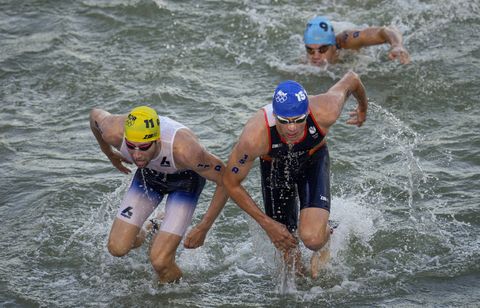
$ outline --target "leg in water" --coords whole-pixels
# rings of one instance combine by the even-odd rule
[[[319,275],[320,270],[325,268],[330,259],[330,245],[331,239],[329,239],[326,245],[319,250],[314,252],[312,255],[311,260],[311,273],[312,279],[317,279]],[[334,231],[338,226],[338,222],[329,221],[330,235],[332,235]]]

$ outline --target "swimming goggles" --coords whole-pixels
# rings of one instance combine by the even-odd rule
[[[305,114],[298,117],[291,119],[283,117],[276,115],[276,119],[277,119],[279,123],[284,124],[288,124],[292,123],[296,124],[300,124],[306,121],[307,117],[307,114]]]
[[[323,45],[317,48],[313,48],[308,46],[305,46],[306,50],[308,54],[312,55],[317,51],[321,54],[326,53],[331,45]]]
[[[151,146],[152,146],[155,141],[153,141],[149,143],[138,145],[138,146],[130,142],[126,139],[125,138],[125,143],[128,149],[132,150],[136,150],[145,151],[149,150]]]

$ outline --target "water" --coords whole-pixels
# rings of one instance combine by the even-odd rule
[[[0,111],[0,213],[2,225],[0,281],[0,305],[9,307],[150,306],[283,306],[365,306],[477,307],[480,297],[480,219],[479,200],[480,160],[479,91],[480,69],[480,2],[476,1],[429,1],[409,0],[360,2],[347,0],[290,2],[286,1],[140,1],[131,0],[99,1],[0,1]],[[115,170],[101,152],[89,128],[88,113],[95,105],[115,113],[124,113],[139,103],[147,103],[193,129],[208,149],[225,161],[246,120],[269,100],[277,83],[288,78],[301,82],[310,94],[323,92],[351,68],[362,77],[371,103],[366,124],[360,129],[345,124],[352,101],[330,133],[329,143],[332,165],[332,218],[340,222],[331,240],[331,261],[319,279],[281,280],[275,253],[264,232],[230,200],[200,249],[192,250],[178,249],[177,260],[184,273],[183,282],[158,287],[145,246],[120,259],[110,256],[105,246],[109,230],[129,178]],[[323,70],[301,64],[303,24],[315,14],[329,15],[338,31],[352,27],[393,24],[403,32],[407,49],[411,52],[412,64],[405,67],[386,59],[387,46],[374,46],[346,56],[343,64]],[[259,172],[255,168],[244,183],[254,198],[261,204]],[[208,183],[193,221],[199,221],[213,192],[213,185]],[[307,263],[309,254],[302,246],[303,257]]]

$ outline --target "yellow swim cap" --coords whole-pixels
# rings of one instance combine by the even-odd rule
[[[157,140],[160,136],[160,123],[159,118],[155,110],[149,107],[145,106],[141,106],[135,108],[131,110],[126,119],[124,125],[124,130],[125,138],[132,142],[147,142]]]

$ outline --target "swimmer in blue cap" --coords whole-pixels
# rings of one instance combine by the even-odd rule
[[[248,121],[230,156],[223,178],[224,186],[231,198],[263,228],[276,248],[280,250],[288,264],[297,264],[296,269],[301,271],[300,257],[298,253],[298,239],[302,241],[307,248],[313,251],[311,273],[314,278],[318,273],[313,261],[318,258],[320,249],[329,241],[330,227],[328,223],[330,208],[330,164],[326,136],[330,128],[338,119],[348,98],[352,95],[358,102],[357,108],[351,112],[347,124],[362,126],[365,120],[368,103],[364,86],[356,73],[349,72],[324,94],[309,96],[304,88],[297,82],[290,80],[280,83],[273,92],[272,102],[261,109]],[[260,209],[255,200],[241,184],[253,166],[256,158],[260,159],[261,182],[265,212]]]
[[[336,62],[338,58],[338,54],[341,49],[352,49],[357,50],[366,46],[377,45],[386,43],[390,44],[391,48],[388,55],[391,60],[398,59],[400,63],[405,64],[410,63],[410,55],[404,47],[402,41],[402,34],[397,30],[390,27],[371,27],[361,30],[346,30],[335,36],[333,25],[327,18],[322,16],[317,16],[308,21],[304,34],[304,42],[309,63],[317,66]]]

